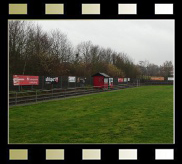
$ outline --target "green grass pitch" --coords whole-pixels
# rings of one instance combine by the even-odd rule
[[[23,106],[18,106],[10,107],[9,112],[9,143],[109,143],[127,143],[173,143],[173,86],[144,86],[142,87],[132,88],[110,92],[106,92],[78,97],[45,102]]]

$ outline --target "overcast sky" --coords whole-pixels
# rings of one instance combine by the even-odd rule
[[[41,25],[44,30],[49,31],[55,29],[60,29],[63,33],[67,34],[68,38],[74,46],[75,46],[81,42],[86,41],[90,41],[94,44],[100,45],[101,47],[110,48],[118,52],[124,52],[134,60],[135,64],[142,60],[147,60],[151,63],[157,64],[158,65],[162,65],[163,62],[170,59],[173,63],[174,57],[174,20],[96,20],[90,19],[92,20],[57,20],[33,21]]]

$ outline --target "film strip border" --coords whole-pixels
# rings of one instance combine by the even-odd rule
[[[39,13],[39,15],[69,15],[69,12],[67,12],[68,4],[66,3],[41,3],[41,7],[39,4],[39,10],[43,12]],[[106,12],[110,13],[110,11],[104,9],[104,5],[100,3],[80,3],[78,8],[76,8],[77,12],[81,15],[101,15],[106,13]],[[136,15],[141,14],[139,10],[145,8],[145,6],[144,5],[141,9],[141,4],[139,8],[137,3],[118,3],[111,7],[110,9],[114,10],[116,15]],[[9,3],[8,14],[11,15],[33,15],[33,11],[31,11],[31,4],[27,3]],[[149,7],[153,8],[153,11],[150,11],[150,14],[157,15],[174,15],[174,4],[172,3],[154,3]]]
[[[73,151],[69,152],[71,150],[65,149],[45,149],[41,151],[43,152],[39,152],[38,157],[36,160],[41,157],[43,162],[44,161],[56,160],[63,161],[70,159],[71,156],[76,159],[81,161],[82,160],[102,160],[106,161],[109,159],[113,161],[128,160],[133,160],[138,161],[142,160],[143,156],[143,152],[138,149],[113,149],[112,152],[115,153],[114,155],[110,153],[109,155],[109,148],[108,150],[104,149],[81,149],[75,150],[78,152],[74,154],[78,156],[73,156]],[[14,161],[16,160],[21,161],[26,161],[31,160],[34,155],[32,153],[36,154],[34,153],[36,152],[28,149],[9,149],[9,159],[7,160]],[[153,149],[152,152],[151,157],[150,157],[152,161],[159,160],[174,160],[174,149]]]
[[[109,159],[113,161],[128,160],[133,160],[140,161],[144,159],[153,160],[175,160],[178,158],[178,154],[176,149],[173,149],[174,145],[171,145],[172,148],[146,148],[148,149],[137,147],[139,148],[123,148],[123,145],[120,149],[115,148],[97,149],[77,148],[73,144],[73,147],[60,149],[56,148],[49,148],[49,146],[46,148],[41,148],[41,145],[38,149],[32,145],[33,146],[26,146],[29,148],[23,148],[16,146],[7,150],[7,159],[10,161],[30,161],[34,160],[39,161],[50,161],[54,160],[65,161],[70,160],[70,158],[75,157],[76,161],[85,160],[91,160],[106,161]],[[61,16],[61,18],[66,18],[66,16],[71,14],[79,16],[88,15],[95,16],[102,15],[109,15],[108,7],[110,4],[107,5],[107,7],[101,3],[83,3],[77,4],[76,2],[64,3],[37,3],[37,8],[33,11],[33,7],[36,3],[29,2],[17,3],[12,2],[8,4],[8,12],[9,16],[16,16],[16,18],[23,15],[26,16],[38,16],[50,16],[50,18],[56,18],[53,16]],[[146,11],[147,15],[162,16],[166,16],[170,17],[175,15],[174,4],[172,3],[151,3],[147,5],[152,7],[147,12],[146,2],[143,6],[142,3],[115,3],[111,4],[112,10],[113,10],[111,16],[118,17],[116,16],[121,16],[125,18],[124,16],[130,16],[134,17],[138,15],[143,15]],[[69,5],[73,4],[74,7],[74,3],[77,6],[72,13],[70,10]]]

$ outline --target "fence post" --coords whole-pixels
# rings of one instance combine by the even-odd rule
[[[138,78],[137,80],[137,88],[138,86]]]
[[[140,85],[140,78],[139,80],[139,87]]]
[[[76,87],[77,82],[77,76],[75,76],[75,89],[77,86]]]
[[[37,101],[37,89],[36,91],[36,103]]]
[[[42,91],[44,88],[44,76],[42,76]]]
[[[61,84],[61,90],[62,88],[62,77],[60,77],[61,81],[60,80]]]
[[[15,104],[17,104],[17,91],[15,95],[16,96],[15,99]]]

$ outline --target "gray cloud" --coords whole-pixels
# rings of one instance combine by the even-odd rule
[[[97,44],[105,48],[109,47],[118,52],[123,52],[128,54],[136,63],[141,60],[149,60],[149,62],[156,64],[161,65],[164,61],[169,60],[173,61],[174,57],[174,20],[48,20],[44,21],[33,21],[37,23],[42,26],[43,29],[48,31],[54,29],[60,29],[63,33],[67,34],[68,37],[73,44],[75,46],[82,41],[86,41],[90,40],[93,44]]]

